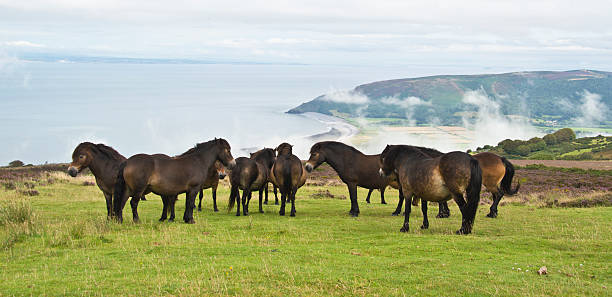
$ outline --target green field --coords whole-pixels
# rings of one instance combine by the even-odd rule
[[[373,204],[364,203],[365,191],[359,190],[361,214],[358,218],[348,217],[349,201],[337,199],[314,199],[313,194],[323,188],[310,186],[298,191],[297,217],[279,217],[276,205],[265,205],[265,214],[257,213],[257,202],[253,201],[250,216],[237,217],[226,212],[228,188],[221,188],[218,195],[221,213],[212,212],[210,192],[206,191],[204,211],[195,215],[196,225],[157,222],[161,212],[161,199],[149,194],[149,200],[140,204],[140,224],[132,224],[129,204],[124,211],[125,224],[107,223],[104,200],[97,187],[64,181],[37,188],[41,195],[30,197],[21,196],[14,191],[0,190],[0,295],[108,295],[137,296],[176,295],[188,296],[205,295],[276,296],[294,295],[309,296],[388,296],[392,295],[461,296],[489,295],[516,296],[608,296],[612,287],[612,208],[543,208],[514,204],[500,207],[500,216],[496,219],[485,218],[489,205],[480,206],[472,235],[460,236],[454,234],[461,224],[456,204],[451,204],[452,217],[448,219],[435,219],[436,207],[430,207],[430,230],[420,230],[420,208],[413,209],[411,229],[407,234],[399,232],[403,218],[390,216],[397,201],[397,191],[387,191],[389,205],[381,205],[377,191],[373,196]],[[348,195],[344,186],[327,187],[333,195]],[[181,194],[176,216],[181,219],[185,200]],[[540,276],[535,272],[542,266],[548,266],[548,275]],[[28,206],[34,214],[28,215]]]

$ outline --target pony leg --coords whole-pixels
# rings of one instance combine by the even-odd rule
[[[193,211],[195,207],[195,199],[197,195],[199,189],[195,190],[193,190],[186,192],[185,210],[183,219],[185,223],[191,224],[195,224],[195,221],[193,217]]]
[[[273,186],[273,190],[275,198],[275,205],[279,205],[279,200],[277,194],[278,191],[276,186],[274,184]]]
[[[400,232],[408,232],[409,230],[409,220],[411,209],[411,201],[413,196],[412,193],[406,197],[405,198],[405,207],[404,222],[402,227],[400,230]]]
[[[230,203],[231,204],[235,202],[237,208],[236,212],[236,216],[240,216],[240,210],[241,212],[240,203],[240,194],[238,186],[236,186],[232,185],[229,199]]]
[[[446,201],[442,202],[439,202],[439,211],[437,216],[435,217],[440,218],[448,218],[450,215],[450,210]]]
[[[248,208],[247,199],[251,199],[250,198],[251,191],[250,188],[246,188],[248,189],[243,190],[242,200],[243,214],[245,216],[249,215],[248,214]]]
[[[216,192],[217,188],[216,186],[212,188],[212,192],[213,204],[214,212],[218,212],[219,211],[217,206],[216,197]]]
[[[462,214],[462,226],[457,232],[456,230],[456,234],[468,234],[471,232],[471,228],[469,228],[470,230],[466,228],[469,223],[468,217],[467,204],[465,200],[461,194],[453,194],[453,198],[457,204]]]
[[[130,201],[130,205],[132,210],[133,218],[133,222],[135,223],[139,223],[139,218],[137,210],[138,205],[140,198],[140,196],[133,196]]]
[[[351,209],[349,213],[351,216],[356,217],[359,215],[359,209],[357,199],[357,191],[356,184],[348,184],[349,193],[351,201]]]
[[[264,204],[268,205],[268,193],[269,185],[267,182],[264,188],[264,191],[265,199],[263,203]]]
[[[487,217],[492,218],[496,218],[498,214],[498,210],[497,208],[500,201],[503,196],[503,192],[501,191],[500,191],[496,193],[492,193],[493,197],[493,202],[490,208],[490,211],[488,215],[487,213]]]
[[[279,215],[284,216],[285,214],[286,198],[286,194],[281,191],[281,207],[280,205]]]
[[[167,214],[169,207],[169,198],[166,196],[162,196],[162,200],[163,206],[162,215],[159,220],[161,222],[165,221],[167,218]]]
[[[369,189],[367,196],[366,201],[369,205],[370,202],[370,198],[371,194],[373,191],[373,189]]]
[[[203,194],[203,190],[202,188],[199,192],[199,198],[198,211],[201,212],[202,210],[202,204]]]
[[[428,205],[428,203],[426,200],[422,199],[421,200],[421,206],[423,217],[423,223],[421,227],[421,229],[428,229],[429,225],[427,209]]]
[[[108,194],[104,193],[105,198],[106,202],[107,212],[107,219],[111,219],[113,215],[112,204],[112,194]]]
[[[290,197],[292,206],[291,208],[291,212],[290,216],[292,217],[295,217],[296,212],[295,205],[295,196],[298,189],[296,187],[292,189],[291,195]]]
[[[392,214],[392,216],[398,216],[401,212],[402,207],[402,203],[403,203],[405,198],[402,192],[401,187],[399,190],[399,199],[398,204],[395,211]]]
[[[266,202],[267,200],[267,186],[266,184],[265,188],[260,189],[259,192],[259,211],[260,213],[264,213],[262,204],[263,200],[263,195],[265,192],[266,198]]]
[[[123,222],[123,218],[122,213],[123,215],[123,209],[129,198],[129,194],[128,191],[124,191],[123,197],[118,198],[121,199],[118,201],[114,201],[115,204],[115,202],[119,205],[114,205],[115,210],[115,214],[117,221],[121,223]],[[116,199],[114,200],[119,200],[117,199]]]
[[[177,199],[178,201],[178,196],[168,196],[169,205],[170,217],[168,221],[170,222],[174,222],[175,218],[175,206]]]
[[[379,189],[379,190],[381,194],[381,204],[387,204],[384,197],[385,188],[381,188],[383,189]]]

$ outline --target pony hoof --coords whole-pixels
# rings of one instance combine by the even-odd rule
[[[366,200],[366,203],[370,204],[370,201],[368,200]]]
[[[357,213],[352,213],[351,216],[354,217],[358,217],[359,214]]]
[[[435,217],[440,218],[447,218],[451,215],[447,214],[439,214]]]
[[[259,210],[259,213],[264,213],[264,211],[263,210]]]
[[[275,205],[279,205],[279,203],[277,202],[275,202]]]
[[[295,213],[291,213],[290,215],[291,217],[295,217],[296,216]]]
[[[398,216],[399,214],[399,212],[394,212],[390,215],[394,216]]]
[[[200,212],[203,210],[200,208],[198,208],[197,211]]]
[[[174,219],[169,219],[168,222],[174,222]]]
[[[384,201],[382,201],[381,204],[388,204]]]
[[[495,218],[497,217],[497,213],[490,213],[485,216],[491,218]]]
[[[191,219],[185,222],[188,224],[195,224],[195,220],[193,219]]]
[[[216,208],[215,207],[214,212],[218,212],[220,211]]]
[[[268,203],[268,201],[265,201],[262,203],[267,205]]]
[[[400,229],[400,232],[408,232],[409,230],[409,228],[403,227]]]
[[[466,235],[472,233],[468,231],[467,231],[462,228],[457,231],[456,232],[457,235]]]
[[[138,218],[134,219],[133,220],[134,225],[135,224],[139,224],[140,222]]]
[[[283,212],[279,212],[280,217],[281,216],[284,216],[286,214]]]
[[[167,219],[164,218],[161,218],[157,221],[162,222],[163,222]]]
[[[427,225],[423,225],[422,224],[421,229],[428,229],[429,226]]]

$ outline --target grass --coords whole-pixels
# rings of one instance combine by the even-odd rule
[[[4,224],[0,224],[0,240],[4,243],[12,240],[15,230],[22,230],[18,239],[0,249],[0,295],[120,295],[124,296],[201,295],[283,296],[287,295],[364,296],[416,295],[435,296],[515,295],[524,296],[578,295],[597,296],[609,295],[611,283],[612,208],[544,208],[513,204],[501,206],[498,219],[485,218],[489,206],[479,207],[473,235],[454,236],[461,223],[457,205],[451,204],[451,219],[434,219],[437,207],[430,207],[430,230],[420,230],[421,211],[413,208],[410,233],[399,233],[403,218],[389,216],[397,202],[397,192],[389,190],[386,197],[390,205],[381,205],[378,194],[373,195],[371,205],[364,202],[366,190],[359,190],[361,217],[348,217],[349,200],[308,198],[324,188],[312,186],[299,189],[297,203],[297,217],[279,217],[275,205],[264,206],[265,214],[256,213],[257,201],[252,201],[250,216],[237,217],[224,211],[229,192],[227,187],[220,188],[218,195],[221,212],[213,213],[209,190],[205,191],[204,211],[195,215],[196,224],[158,223],[162,201],[152,194],[139,207],[142,224],[132,224],[129,205],[124,212],[125,224],[107,223],[104,199],[97,187],[87,187],[76,181],[58,183],[38,188],[40,196],[24,198],[13,191],[0,190],[0,207]],[[344,186],[325,187],[335,196],[349,196]],[[177,206],[177,217],[181,217],[185,200],[182,194]],[[542,266],[547,266],[549,274],[541,277],[535,272]],[[25,232],[24,222],[28,222],[30,232]]]

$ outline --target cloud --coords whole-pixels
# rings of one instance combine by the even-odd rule
[[[45,45],[41,44],[34,43],[27,41],[20,40],[18,41],[8,41],[4,43],[4,44],[8,46],[19,47],[28,47],[41,48],[46,47]]]
[[[609,110],[605,103],[601,101],[602,97],[598,94],[589,92],[588,90],[583,90],[580,100],[581,104],[577,107],[581,114],[582,115],[574,120],[579,126],[593,126],[597,125],[606,120]]]
[[[500,104],[491,99],[482,88],[476,90],[466,91],[462,99],[462,103],[473,105],[477,107],[476,115],[473,117],[463,116],[463,126],[467,129],[473,132],[474,136],[471,142],[472,148],[488,144],[495,145],[500,141],[508,138],[513,139],[528,139],[542,134],[532,127],[525,117],[509,117],[502,114],[500,110]]]
[[[428,106],[432,106],[432,103],[429,101],[425,101],[417,97],[411,96],[406,98],[388,97],[381,99],[381,102],[385,104],[394,105],[399,106],[403,108],[409,108],[415,106],[421,105]]]
[[[365,104],[369,102],[369,98],[365,95],[359,92],[351,90],[333,90],[329,92],[322,97],[322,100],[337,102],[341,103],[360,104]]]

